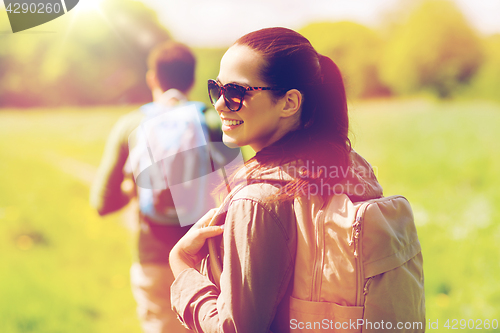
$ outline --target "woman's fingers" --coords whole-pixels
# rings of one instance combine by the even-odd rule
[[[186,243],[185,247],[188,252],[194,253],[199,251],[205,242],[207,238],[215,237],[223,233],[223,227],[219,226],[210,226],[201,228],[192,233],[188,239],[186,239]]]
[[[208,225],[217,211],[217,209],[211,209],[180,239],[170,252],[171,267],[175,277],[181,271],[187,267],[193,267],[206,255],[202,250],[207,238],[210,238],[218,236],[222,234],[224,230],[224,226],[210,226]]]
[[[175,247],[189,255],[195,257],[202,248],[205,243],[207,238],[215,237],[223,233],[223,227],[219,226],[210,226],[194,230],[189,232],[177,243]]]
[[[211,238],[219,235],[223,233],[224,227],[224,225],[220,226],[208,226],[200,229],[199,232],[199,236],[206,240],[207,238]]]

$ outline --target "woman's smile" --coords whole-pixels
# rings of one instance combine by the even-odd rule
[[[242,124],[245,123],[241,120],[228,118],[221,117],[222,126],[222,130],[225,131],[229,131],[234,129],[238,127]]]

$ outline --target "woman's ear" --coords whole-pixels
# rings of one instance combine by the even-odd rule
[[[281,112],[281,116],[285,118],[295,115],[300,110],[302,99],[302,94],[296,89],[292,89],[288,91],[282,99],[284,103]]]

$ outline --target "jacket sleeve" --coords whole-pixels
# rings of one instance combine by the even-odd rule
[[[275,212],[267,209],[260,203],[251,199],[237,199],[231,203],[226,219],[226,226],[223,237],[224,249],[223,270],[220,283],[220,290],[207,278],[194,269],[187,269],[178,276],[171,288],[172,308],[189,328],[201,332],[268,332],[275,315],[277,307],[284,295],[291,280],[294,264],[293,241]]]
[[[107,140],[102,159],[92,186],[90,194],[90,203],[96,209],[100,215],[105,215],[118,210],[123,207],[128,203],[130,198],[122,192],[121,185],[124,179],[123,168],[128,156],[128,139],[129,119],[123,116],[114,126]]]

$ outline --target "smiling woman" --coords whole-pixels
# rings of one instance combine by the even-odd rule
[[[326,329],[338,328],[332,317],[344,330],[349,322],[359,323],[355,329],[348,325],[349,332],[361,332],[363,319],[383,321],[403,318],[418,321],[419,326],[411,332],[422,332],[424,321],[422,262],[418,240],[401,240],[405,248],[411,248],[400,262],[390,262],[392,273],[381,283],[375,279],[367,297],[368,282],[376,275],[380,278],[384,271],[366,275],[361,267],[375,259],[362,257],[362,249],[373,256],[388,257],[400,249],[379,247],[380,243],[389,244],[384,235],[416,234],[408,202],[403,197],[387,204],[378,201],[364,202],[382,197],[382,190],[369,164],[352,150],[348,136],[348,115],[344,85],[340,71],[332,60],[317,53],[307,39],[292,30],[281,28],[271,28],[257,31],[241,37],[223,56],[217,81],[208,81],[211,100],[223,123],[224,143],[252,147],[257,154],[232,178],[233,184],[240,183],[226,199],[217,213],[212,212],[199,221],[199,226],[210,226],[190,231],[171,251],[171,267],[177,279],[172,286],[172,306],[189,327],[205,332],[219,331],[286,332],[296,328],[320,332],[326,328],[316,323],[331,323]],[[203,254],[202,248],[206,238],[210,238],[208,262],[203,270],[209,272],[207,280],[191,270]],[[373,231],[370,227],[384,225],[384,221],[395,221],[396,230]],[[314,323],[314,327],[291,325],[296,321]],[[223,236],[220,246],[212,239],[222,232]],[[206,308],[190,312],[199,303],[206,304]],[[408,261],[411,268],[395,269]],[[372,213],[379,202],[381,214]],[[398,311],[398,304],[405,304],[405,311]],[[211,283],[216,286],[215,293],[209,292]],[[363,243],[361,229],[368,235]],[[187,283],[201,288],[187,289]],[[395,286],[385,290],[381,285]],[[216,297],[214,306],[207,305]],[[339,174],[326,170],[341,170]]]
[[[233,185],[240,181],[257,182],[232,195],[227,214],[216,217],[225,219],[225,227],[193,228],[170,252],[171,269],[177,278],[172,287],[172,306],[189,328],[205,332],[225,331],[252,332],[289,332],[288,313],[288,301],[292,288],[297,236],[297,231],[293,200],[312,183],[323,181],[332,185],[342,181],[311,169],[304,171],[301,176],[288,174],[282,169],[301,160],[323,165],[346,167],[350,165],[351,148],[348,136],[348,120],[345,92],[340,71],[329,58],[319,55],[305,38],[292,30],[281,28],[270,28],[257,31],[241,37],[222,57],[218,79],[209,81],[209,96],[222,121],[223,139],[227,145],[251,146],[257,153],[233,179]],[[216,286],[218,281],[208,278],[194,269],[197,263],[206,254],[203,250],[205,239],[219,235],[224,231],[222,245],[224,249],[223,268],[219,290]],[[198,226],[205,226],[216,213],[211,211],[198,222]]]

